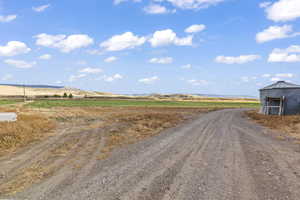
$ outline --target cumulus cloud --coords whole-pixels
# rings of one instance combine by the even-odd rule
[[[132,49],[138,46],[139,46],[143,45],[146,41],[146,38],[144,37],[140,37],[135,35],[131,32],[126,32],[120,35],[115,35],[113,36],[109,39],[105,41],[100,44],[100,47],[104,48],[107,51],[119,51],[127,49]]]
[[[173,30],[169,29],[165,29],[165,30],[156,31],[149,40],[149,43],[150,41],[152,47],[165,46],[169,45],[186,46],[190,46],[193,44],[192,39],[193,41],[193,36],[189,36],[181,38],[177,37],[176,33]]]
[[[218,63],[231,64],[242,64],[254,61],[261,58],[259,55],[240,55],[242,56],[234,57],[220,56],[216,57],[215,61]]]
[[[294,20],[300,17],[300,1],[298,0],[278,0],[278,1],[272,4],[267,5],[265,10],[267,14],[267,18],[276,22],[282,22]]]
[[[141,0],[113,0],[113,2],[116,6],[117,5],[121,3],[129,1],[136,2],[141,2]]]
[[[41,55],[39,58],[39,59],[44,60],[48,60],[52,58],[52,55],[48,54],[43,54],[45,55]]]
[[[208,84],[208,81],[204,80],[200,80],[193,79],[186,81],[190,84],[195,86],[206,85]]]
[[[4,61],[7,64],[13,66],[17,68],[22,68],[24,69],[31,68],[38,63],[34,62],[29,62],[21,60],[8,59]]]
[[[278,73],[276,74],[263,74],[262,76],[263,78],[267,78],[271,80],[269,81],[279,81],[285,79],[294,78],[295,76],[295,74],[291,73]]]
[[[262,43],[277,39],[281,39],[285,38],[294,37],[300,35],[300,33],[293,33],[293,26],[291,25],[284,25],[282,26],[271,26],[256,35],[256,40],[258,43]]]
[[[265,2],[263,2],[259,4],[260,9],[261,8],[265,8],[271,5],[273,3],[269,1]]]
[[[0,15],[0,22],[3,23],[7,23],[12,21],[16,19],[17,17],[17,15],[8,15],[6,16]]]
[[[105,76],[104,75],[103,80],[107,82],[112,82],[118,80],[123,79],[123,76],[119,74],[115,74],[111,76]]]
[[[296,45],[292,45],[286,49],[278,49],[280,48],[273,49],[273,50],[270,54],[268,60],[268,62],[291,62],[289,63],[296,62],[300,62],[300,46]]]
[[[173,62],[173,58],[171,57],[163,57],[161,58],[152,58],[148,61],[151,63],[160,64],[169,64]]]
[[[166,7],[158,4],[152,4],[148,5],[148,6],[144,8],[144,11],[148,14],[166,14],[171,12],[175,12],[175,10],[173,11],[168,10]]]
[[[50,4],[45,4],[47,5],[43,5],[36,7],[31,8],[36,12],[42,12],[46,10],[46,9],[50,7]]]
[[[192,65],[191,64],[187,64],[180,67],[183,69],[191,69],[192,67]]]
[[[195,33],[200,32],[206,29],[206,26],[203,24],[194,24],[196,25],[192,25],[185,29],[185,32],[188,33]]]
[[[175,7],[182,9],[192,9],[196,10],[210,7],[218,4],[224,1],[225,0],[159,0],[157,1],[163,2],[167,2],[171,4]]]
[[[26,46],[28,45],[25,44],[25,43],[17,41],[10,41],[4,46],[0,46],[0,56],[13,56],[27,53],[32,50]]]
[[[146,84],[152,84],[160,79],[156,76],[151,76],[153,77],[144,78],[139,80],[139,82]]]
[[[242,82],[248,82],[256,80],[258,78],[255,76],[251,76],[253,77],[249,76],[251,77],[247,76],[242,76],[241,79]]]
[[[279,73],[274,75],[277,77],[286,78],[293,78],[295,75],[291,73]]]
[[[13,75],[11,74],[6,74],[0,79],[3,81],[7,81],[13,79]]]
[[[281,78],[277,77],[272,77],[270,80],[270,81],[275,82],[282,80]]]
[[[87,76],[87,74],[79,74],[75,75],[71,75],[68,80],[69,82],[73,82],[78,80]]]
[[[42,34],[36,35],[35,38],[37,38],[36,43],[37,45],[46,47],[55,48],[59,49],[61,52],[68,53],[76,49],[86,47],[94,43],[92,37],[91,39],[88,35],[80,34],[76,34],[68,36],[64,35],[51,35],[43,33]]]
[[[107,57],[104,61],[104,62],[109,63],[116,61],[118,58],[114,56],[109,56],[111,57]]]
[[[271,77],[271,74],[263,74],[262,76],[263,78],[267,78]]]
[[[81,73],[90,74],[95,74],[103,72],[102,71],[102,69],[98,68],[94,68],[88,67],[86,68],[81,69],[77,72]]]

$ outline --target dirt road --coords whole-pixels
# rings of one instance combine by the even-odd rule
[[[17,193],[14,199],[46,199],[69,200],[73,199],[126,200],[232,200],[286,200],[291,199],[300,200],[300,145],[276,139],[271,136],[270,131],[251,122],[242,116],[242,110],[223,110],[206,114],[182,126],[170,129],[159,135],[114,151],[110,157],[104,160],[88,159],[84,166],[80,167],[77,171],[69,172],[67,167],[61,167],[59,171],[40,183],[33,186],[21,193]],[[85,135],[81,138],[93,144],[93,141],[88,140],[89,136]],[[89,145],[80,144],[78,148],[88,148]],[[86,157],[93,158],[92,154],[87,152]]]

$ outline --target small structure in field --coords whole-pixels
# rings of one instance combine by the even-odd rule
[[[5,112],[7,113],[0,113],[0,122],[12,122],[17,120],[17,114],[15,113],[9,112]]]
[[[295,85],[297,84],[290,83],[283,81],[278,81],[278,82],[260,89],[260,99],[262,107],[260,112],[267,115],[287,115],[300,114],[300,85]]]

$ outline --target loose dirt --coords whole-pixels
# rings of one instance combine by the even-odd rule
[[[16,199],[65,199],[134,200],[179,200],[183,199],[194,200],[276,200],[298,200],[300,196],[300,145],[277,139],[270,130],[248,120],[243,114],[244,110],[235,109],[211,112],[207,114],[201,114],[195,119],[187,121],[183,124],[163,131],[159,134],[133,142],[129,139],[129,143],[134,144],[113,148],[110,156],[100,159],[109,138],[105,134],[108,130],[118,132],[125,130],[126,134],[130,134],[126,120],[121,120],[108,126],[95,128],[88,130],[74,130],[62,129],[59,134],[10,158],[1,158],[0,163],[0,169],[3,174],[0,187],[3,198],[7,197],[5,191],[11,194],[7,196]],[[135,118],[123,116],[131,121],[140,119],[140,114]],[[38,183],[27,178],[32,173],[29,177],[39,180]],[[14,193],[11,189],[22,188]],[[151,127],[142,116],[142,121]],[[11,180],[29,180],[25,181],[15,182]],[[141,130],[141,134],[145,132],[145,127]],[[160,117],[155,115],[154,119]]]

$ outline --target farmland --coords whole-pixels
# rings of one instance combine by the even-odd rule
[[[213,101],[215,100],[207,101],[163,101],[147,100],[149,101],[141,100],[39,100],[32,103],[28,104],[28,106],[39,108],[67,107],[188,107],[211,108],[215,108],[213,107],[220,108],[258,108],[260,104],[258,102],[252,101]]]
[[[0,100],[0,107],[2,105],[13,104],[18,102],[20,101],[14,100]]]

